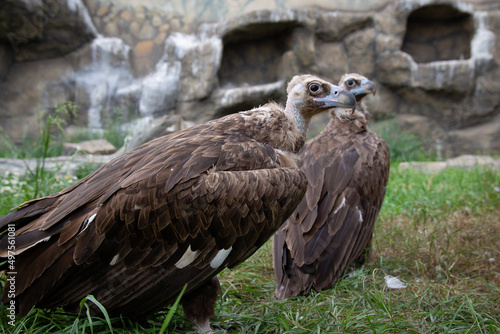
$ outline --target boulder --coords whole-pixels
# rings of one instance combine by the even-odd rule
[[[179,80],[180,85],[178,99],[180,101],[185,101],[200,100],[208,97],[217,84],[217,72],[220,65],[222,54],[222,41],[220,37],[216,36],[202,36],[193,34],[189,35],[180,33],[176,33],[169,36],[166,40],[163,61],[172,61],[180,63],[181,69]]]
[[[94,140],[90,140],[82,142],[76,143],[63,143],[63,155],[72,155],[76,153],[80,154],[103,155],[111,154],[116,152],[116,147],[110,143],[106,140],[102,139],[98,139]]]
[[[54,58],[32,62],[12,64],[3,82],[0,82],[0,98],[1,102],[0,111],[1,126],[13,142],[20,143],[25,136],[36,137],[42,124],[45,114],[61,101],[70,100],[74,91],[74,83],[71,78],[73,70],[70,62],[64,58]]]
[[[13,53],[11,49],[8,44],[0,44],[0,82],[3,81],[7,74],[12,63],[13,59]]]
[[[492,153],[500,152],[500,115],[498,115],[490,121],[486,123],[450,131],[448,132],[450,145],[453,149],[453,153],[452,156],[462,153],[476,154],[477,152]]]
[[[93,24],[86,7],[81,0],[64,1],[4,0],[0,8],[0,40],[8,42],[14,52],[14,60],[19,61],[30,61],[58,57],[68,53],[88,42],[97,35],[97,31]]]
[[[346,53],[346,50],[342,43],[328,42],[317,45],[317,52],[315,57],[315,61],[318,73],[327,80],[330,80],[337,83],[341,76],[346,73],[350,72],[350,63]]]
[[[462,153],[497,152],[496,144],[499,122],[500,107],[499,80],[494,79],[500,74],[500,53],[494,35],[499,33],[498,16],[500,8],[494,8],[488,11],[475,10],[476,3],[465,6],[458,3],[433,0],[424,2],[412,0],[404,2],[393,2],[375,15],[375,73],[374,78],[380,85],[373,104],[374,114],[386,114],[386,109],[392,109],[403,128],[411,123],[406,120],[410,117],[419,117],[421,126],[412,126],[412,131],[423,137],[431,138],[435,143],[437,150],[448,156]]]
[[[347,35],[353,32],[361,30],[372,23],[373,16],[369,13],[355,13],[332,11],[324,11],[317,14],[316,35],[323,41],[327,42],[340,41]]]
[[[374,76],[376,54],[375,53],[375,40],[376,32],[374,28],[359,29],[345,37],[344,43],[347,57],[349,60],[350,67],[349,71],[352,72],[363,73],[364,76],[371,78]]]
[[[298,4],[287,2],[292,8],[280,8],[275,2],[253,1],[240,6],[237,2],[211,3],[201,7],[175,0],[163,6],[149,0],[137,4],[133,1],[73,0],[21,1],[5,0],[0,7],[0,125],[17,142],[34,132],[56,103],[66,100],[75,101],[81,107],[78,116],[70,120],[69,125],[101,130],[124,114],[149,122],[175,117],[192,122],[200,122],[261,105],[271,100],[284,103],[286,82],[298,73],[312,73],[336,83],[345,72],[359,72],[377,83],[377,94],[368,100],[371,113],[377,118],[394,117],[402,127],[432,140],[437,151],[444,156],[478,152],[499,153],[500,95],[500,27],[500,6],[495,2],[479,0],[452,1],[444,0],[373,0],[336,3],[324,0]],[[321,130],[323,119],[314,126],[314,131]],[[20,37],[13,42],[7,37],[8,33]]]
[[[414,169],[421,172],[434,174],[440,172],[446,168],[455,168],[472,169],[477,167],[481,167],[496,170],[500,170],[500,159],[495,159],[489,156],[471,155],[462,155],[445,161],[427,162],[403,162],[399,164],[398,168],[403,170]]]

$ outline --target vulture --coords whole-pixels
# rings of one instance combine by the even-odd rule
[[[195,322],[198,332],[210,330],[209,318],[213,315],[218,292],[220,288],[216,275],[226,267],[234,267],[249,257],[274,234],[299,203],[307,188],[307,177],[296,165],[295,154],[304,144],[310,118],[317,113],[338,108],[355,108],[357,102],[350,92],[312,75],[294,76],[288,85],[286,107],[271,102],[258,108],[233,114],[167,135],[146,143],[114,159],[71,186],[55,194],[26,202],[0,219],[0,270],[5,270],[8,277],[0,302],[10,303],[14,296],[8,282],[15,275],[15,305],[20,316],[26,315],[32,307],[53,308],[61,306],[70,311],[78,311],[80,301],[90,293],[112,314],[141,320],[174,301],[186,285],[186,289],[181,301],[186,316]]]
[[[313,289],[319,291],[330,288],[341,277],[348,266],[354,263],[363,263],[371,243],[373,228],[384,198],[389,175],[390,157],[388,145],[382,138],[367,129],[368,113],[363,98],[368,94],[375,94],[376,85],[360,74],[346,74],[341,78],[339,86],[348,90],[356,96],[357,106],[353,113],[346,116],[340,109],[330,110],[330,120],[325,129],[317,136],[307,142],[298,154],[298,166],[306,174],[309,183],[306,194],[294,212],[278,230],[273,239],[273,261],[276,285],[275,294],[278,299],[306,295]]]

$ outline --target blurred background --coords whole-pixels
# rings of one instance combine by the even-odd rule
[[[373,128],[389,141],[404,131],[425,144],[425,154],[437,159],[466,154],[500,154],[500,39],[500,3],[496,0],[447,1],[443,0],[307,0],[215,0],[140,0],[109,1],[105,0],[3,0],[0,5],[0,124],[4,138],[2,151],[36,139],[50,114],[65,109],[75,111],[61,116],[60,128],[64,130],[64,141],[79,141],[104,137],[118,149],[123,143],[130,148],[161,134],[231,113],[252,108],[273,100],[284,102],[286,83],[294,74],[311,73],[336,83],[344,73],[357,72],[377,82],[377,95],[367,98],[374,123]],[[310,130],[311,135],[317,134],[327,121],[319,118]],[[68,151],[61,146],[60,154]]]

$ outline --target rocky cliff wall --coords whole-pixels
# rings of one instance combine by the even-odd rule
[[[80,105],[80,115],[71,121],[73,125],[100,130],[118,113],[126,113],[141,119],[141,125],[163,115],[175,115],[185,120],[199,122],[262,104],[271,99],[283,101],[285,82],[298,73],[313,73],[335,82],[346,72],[360,72],[378,83],[378,93],[369,102],[375,117],[396,117],[404,128],[431,137],[442,155],[451,156],[463,153],[500,153],[500,40],[500,5],[497,1],[397,0],[318,1],[313,2],[289,1],[175,1],[167,2],[152,0],[138,1],[74,0],[8,1],[0,3],[0,125],[16,142],[31,133],[39,121],[58,101],[71,100]]]

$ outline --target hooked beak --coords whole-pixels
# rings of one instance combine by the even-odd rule
[[[357,101],[359,101],[364,97],[369,94],[371,94],[375,95],[376,91],[376,84],[373,82],[369,80],[365,80],[361,81],[360,87],[350,90],[350,91],[355,97]]]
[[[324,103],[325,106],[329,106],[345,108],[351,108],[354,112],[356,105],[356,99],[352,93],[337,86],[331,84],[331,89],[330,94],[323,98],[313,98],[314,101]]]

